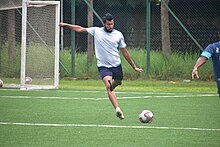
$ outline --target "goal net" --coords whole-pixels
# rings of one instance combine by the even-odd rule
[[[12,28],[20,28],[19,33],[13,31],[15,35],[11,35],[12,39],[10,41],[10,36],[7,36],[8,39],[1,41],[2,46],[0,46],[0,64],[0,77],[4,82],[4,87],[17,87],[22,90],[31,89],[47,89],[58,88],[59,82],[59,32],[60,10],[60,1],[35,1],[23,0],[22,4],[22,8],[16,7],[16,12],[10,15],[15,15],[14,22],[10,22],[15,26],[9,26],[11,23],[7,22],[9,31]],[[21,35],[21,38],[16,39],[16,35]],[[11,48],[10,44],[14,42],[15,46],[14,44]],[[12,9],[6,11],[12,11]],[[16,14],[18,17],[17,19]],[[1,16],[1,10],[0,13]]]

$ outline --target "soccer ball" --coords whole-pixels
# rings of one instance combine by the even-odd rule
[[[25,80],[26,85],[27,84],[31,84],[32,80],[32,78],[30,77],[26,77]]]
[[[151,123],[153,120],[153,113],[149,110],[144,110],[139,114],[139,118],[140,122],[145,123]]]
[[[3,87],[3,82],[0,78],[0,87]]]

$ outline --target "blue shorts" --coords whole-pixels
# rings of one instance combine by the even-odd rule
[[[120,65],[116,67],[109,67],[111,68],[103,67],[98,67],[98,70],[100,75],[102,79],[106,76],[111,76],[113,80],[114,79],[121,80],[123,79],[123,73],[121,65]]]

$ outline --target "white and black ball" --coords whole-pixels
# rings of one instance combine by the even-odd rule
[[[151,123],[153,120],[154,115],[153,115],[152,111],[148,110],[144,110],[139,114],[139,118],[140,122],[145,123]]]

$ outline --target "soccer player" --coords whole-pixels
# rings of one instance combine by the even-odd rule
[[[213,63],[215,78],[217,85],[219,97],[220,97],[220,41],[218,42],[216,42],[212,44],[209,44],[202,53],[201,56],[200,56],[195,64],[195,65],[192,71],[192,78],[193,80],[195,75],[197,79],[198,78],[199,78],[198,72],[198,68],[202,66],[202,65],[206,63],[207,60],[211,58]]]
[[[119,48],[127,61],[132,67],[134,70],[140,73],[142,72],[142,69],[137,67],[133,61],[127,49],[126,50],[126,45],[123,34],[119,31],[115,29],[114,28],[114,16],[109,13],[108,13],[104,15],[103,20],[103,27],[93,27],[85,28],[81,26],[78,25],[74,25],[66,23],[60,23],[60,27],[68,27],[68,28],[77,32],[84,33],[88,33],[94,37],[95,49],[95,53],[97,61],[98,70],[101,77],[105,85],[108,96],[116,112],[116,116],[121,119],[124,119],[124,115],[121,109],[120,108],[114,91],[115,87],[122,84],[121,82],[123,78],[123,74],[119,52]]]

